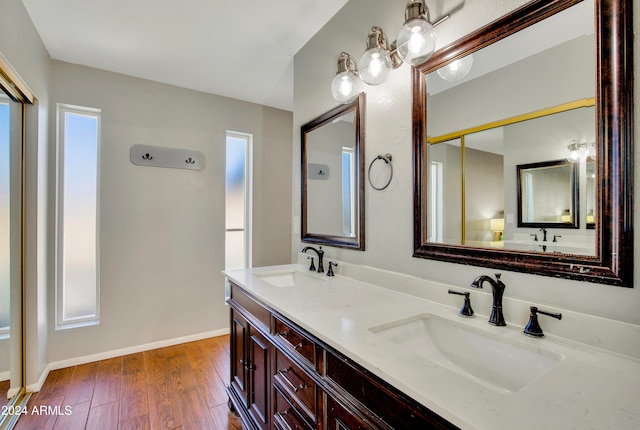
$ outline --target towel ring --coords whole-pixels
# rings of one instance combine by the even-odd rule
[[[391,162],[392,160],[392,155],[388,153],[383,155],[379,155],[371,161],[368,170],[368,179],[370,184],[373,189],[378,190],[383,190],[387,188],[390,184],[392,180],[393,176],[393,166]],[[390,167],[390,175],[388,180],[386,184],[381,187],[377,187],[372,183],[371,178],[371,169],[373,165],[377,160],[384,160],[386,164]]]

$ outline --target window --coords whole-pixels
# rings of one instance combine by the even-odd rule
[[[226,141],[226,190],[225,211],[226,215],[225,252],[225,268],[229,270],[251,267],[251,172],[252,150],[252,135],[233,132],[227,132]]]
[[[431,161],[430,184],[431,188],[430,199],[430,208],[429,241],[439,243],[443,243],[443,163],[441,162]]]
[[[356,221],[356,190],[355,192],[356,181],[355,174],[354,147],[342,147],[342,206],[343,236],[350,237],[355,237]]]
[[[57,260],[56,311],[58,328],[97,324],[99,317],[99,157],[100,110],[64,105],[58,105],[57,202]]]

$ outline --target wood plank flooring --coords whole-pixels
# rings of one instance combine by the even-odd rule
[[[134,429],[167,430],[174,429],[189,430],[224,429],[241,430],[242,426],[240,419],[228,410],[225,388],[229,378],[229,336],[222,336],[143,352],[57,370],[50,372],[40,392],[32,395],[27,407],[28,412],[19,419],[15,429],[24,430],[46,429],[59,430],[94,429],[117,430]]]

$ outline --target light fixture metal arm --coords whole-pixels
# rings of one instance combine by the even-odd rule
[[[345,72],[350,72],[357,76],[359,74],[356,61],[348,52],[342,51],[338,58],[337,65],[338,70],[336,74],[339,74]]]

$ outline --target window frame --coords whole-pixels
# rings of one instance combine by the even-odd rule
[[[55,312],[56,330],[96,325],[100,324],[100,209],[101,147],[101,109],[58,103],[56,110],[57,125],[56,160],[55,214],[56,218],[55,237]],[[64,284],[63,280],[64,270],[63,266],[64,262],[64,193],[65,187],[64,180],[65,168],[64,164],[65,158],[65,140],[66,124],[65,117],[67,113],[84,116],[94,117],[97,121],[96,134],[96,189],[95,250],[96,254],[95,263],[96,280],[95,287],[95,311],[93,316],[68,319],[64,320]]]
[[[225,151],[228,138],[240,139],[245,141],[245,184],[244,207],[244,250],[245,268],[252,268],[252,241],[253,227],[252,223],[253,205],[253,134],[242,132],[227,130],[225,134]],[[225,214],[225,241],[227,232],[226,223],[226,211]],[[225,184],[225,207],[226,205],[226,182]],[[225,254],[225,268],[226,266],[226,256]],[[226,180],[226,172],[225,174],[225,182]]]

